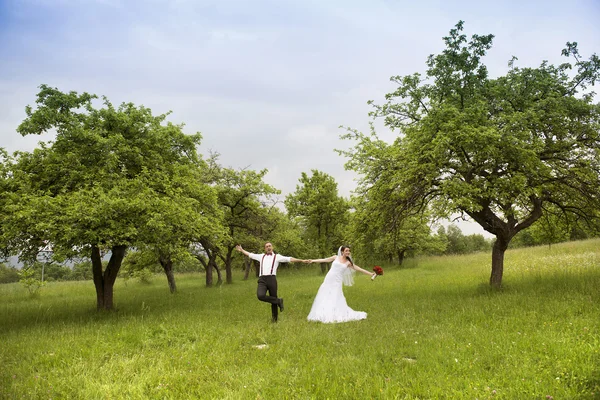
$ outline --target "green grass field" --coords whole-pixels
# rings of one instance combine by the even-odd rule
[[[32,299],[19,284],[0,285],[0,398],[57,399],[377,399],[600,399],[600,239],[551,246],[507,251],[502,291],[489,290],[490,254],[412,259],[406,269],[384,264],[385,274],[372,283],[367,276],[357,275],[355,285],[344,289],[350,307],[369,313],[366,321],[327,325],[305,321],[321,281],[317,265],[282,270],[278,277],[280,292],[287,304],[278,324],[271,324],[269,306],[255,299],[256,280],[242,281],[239,273],[232,285],[205,289],[203,274],[177,275],[178,293],[170,295],[164,276],[156,275],[150,285],[119,280],[115,288],[116,313],[96,312],[93,282],[56,282],[42,288],[40,296]]]

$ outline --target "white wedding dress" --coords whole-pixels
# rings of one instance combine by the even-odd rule
[[[342,263],[336,258],[333,262],[330,269],[318,291],[307,319],[310,321],[317,321],[325,323],[338,323],[366,319],[368,313],[359,311],[355,311],[348,306],[342,290],[342,283],[350,287],[353,282],[352,275],[355,271]]]

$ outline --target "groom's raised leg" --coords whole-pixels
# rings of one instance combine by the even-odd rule
[[[258,284],[257,293],[257,297],[260,301],[267,302],[271,304],[272,316],[272,322],[277,322],[278,318],[278,314],[280,301],[277,297],[277,284],[276,277],[272,275],[268,275],[259,277]],[[268,291],[269,295],[266,295]]]
[[[259,278],[258,282],[257,293],[257,297],[260,301],[267,302],[273,304],[277,304],[279,301],[275,295],[273,295],[273,283],[268,281],[272,280],[271,276],[264,276]],[[276,282],[275,284],[275,294],[276,292]],[[269,291],[269,295],[266,295],[267,291]]]

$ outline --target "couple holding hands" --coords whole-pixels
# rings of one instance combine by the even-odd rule
[[[277,298],[277,285],[276,274],[279,263],[299,262],[308,263],[319,262],[333,262],[331,267],[318,291],[307,319],[311,321],[317,321],[325,323],[337,323],[364,319],[368,316],[366,312],[355,311],[348,306],[342,290],[342,285],[352,286],[353,282],[353,274],[357,271],[370,276],[373,281],[377,275],[372,272],[367,271],[354,264],[350,256],[351,252],[349,246],[340,246],[338,254],[325,259],[304,260],[284,256],[274,253],[272,244],[268,241],[265,245],[265,253],[261,254],[251,253],[243,249],[240,245],[235,246],[237,250],[252,259],[260,262],[260,266],[257,293],[258,299],[271,304],[273,322],[277,322],[279,310],[284,311],[283,298]]]

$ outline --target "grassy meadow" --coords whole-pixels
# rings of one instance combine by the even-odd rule
[[[170,295],[165,277],[157,274],[150,284],[118,280],[115,289],[116,312],[96,312],[93,282],[54,282],[43,287],[39,296],[32,299],[20,284],[0,284],[0,399],[450,399],[600,399],[600,239],[542,247],[510,250],[506,254],[503,290],[493,291],[487,286],[492,256],[487,253],[450,257],[431,257],[408,260],[404,268],[383,264],[386,273],[372,282],[364,275],[356,275],[355,286],[343,288],[350,307],[369,313],[366,320],[342,324],[309,323],[305,320],[322,279],[318,264],[282,269],[278,277],[280,293],[286,306],[278,324],[270,323],[270,306],[255,299],[256,279],[242,281],[240,272],[232,285],[205,289],[203,274],[177,274],[178,293]]]

